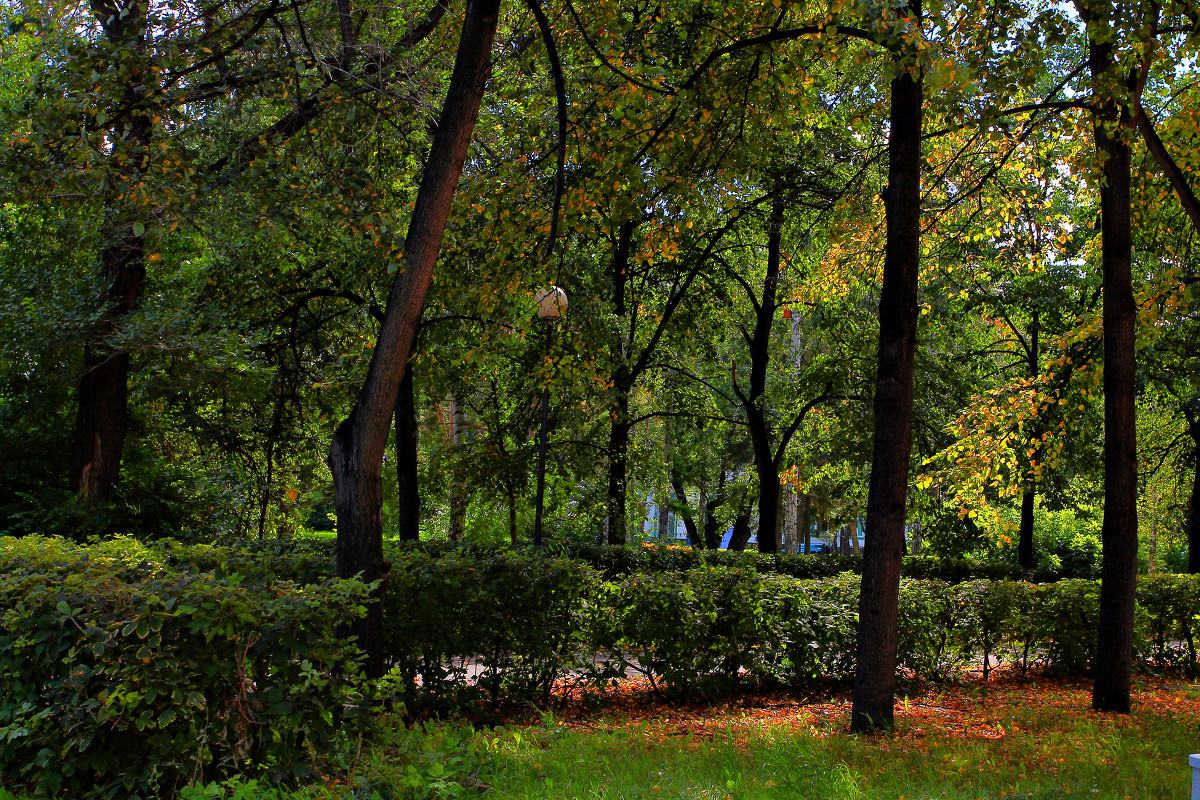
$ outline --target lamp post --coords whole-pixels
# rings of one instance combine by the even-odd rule
[[[541,411],[539,442],[537,484],[533,542],[534,546],[541,546],[543,537],[543,523],[549,395],[549,377],[543,388],[540,401]],[[552,338],[553,324],[561,319],[567,308],[568,304],[566,293],[556,285],[546,290],[540,290],[536,293],[537,315],[545,329],[545,350],[549,354]]]

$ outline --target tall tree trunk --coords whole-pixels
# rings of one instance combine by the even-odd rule
[[[1034,562],[1033,534],[1034,526],[1035,488],[1032,484],[1027,484],[1023,490],[1022,494],[1021,513],[1017,552],[1019,566],[1026,570],[1032,569]]]
[[[418,477],[419,470],[418,453],[418,424],[413,373],[409,365],[400,384],[394,409],[398,496],[398,537],[404,541],[418,541],[419,535],[421,504]]]
[[[630,427],[628,421],[628,395],[620,391],[614,405],[613,413],[617,418],[612,422],[608,447],[608,456],[609,462],[607,496],[608,500],[608,544],[619,545],[626,543],[626,487],[628,450]]]
[[[888,185],[884,193],[887,229],[882,288],[879,307],[880,326],[874,406],[874,441],[866,517],[866,538],[860,596],[856,670],[851,721],[853,733],[892,728],[898,625],[898,588],[905,541],[906,494],[912,438],[913,370],[918,309],[917,301],[921,204],[921,140],[923,101],[923,76],[903,73],[891,81]],[[921,4],[915,1],[909,7],[919,21]]]
[[[1191,402],[1196,411],[1186,411],[1190,431],[1194,444],[1194,470],[1193,483],[1189,503],[1188,544],[1188,573],[1193,574],[1200,574],[1200,399]]]
[[[781,539],[783,553],[797,553],[799,526],[798,514],[799,510],[799,496],[792,484],[783,490],[783,502],[784,506],[783,521],[783,529]]]
[[[770,357],[770,341],[776,307],[776,296],[781,257],[782,227],[785,207],[782,196],[777,194],[773,199],[768,226],[768,250],[767,269],[762,286],[762,295],[755,309],[755,325],[749,340],[751,371],[749,390],[744,395],[735,383],[734,388],[743,405],[754,453],[756,471],[759,481],[759,511],[758,550],[764,553],[777,553],[779,548],[777,536],[780,490],[779,474],[773,447],[771,426],[765,409],[766,379]]]
[[[611,354],[615,367],[613,379],[614,397],[610,405],[611,425],[608,450],[608,476],[606,521],[607,543],[615,546],[626,542],[626,484],[628,445],[630,428],[628,414],[629,394],[635,378],[629,372],[628,357],[621,335],[618,331],[611,346]],[[626,314],[626,290],[629,278],[629,261],[634,223],[626,222],[619,227],[611,270],[614,314],[623,321]]]
[[[1034,530],[1034,503],[1036,491],[1036,484],[1033,476],[1028,476],[1023,487],[1021,513],[1017,553],[1019,566],[1026,570],[1032,569],[1034,562],[1033,534]],[[1036,379],[1040,372],[1039,336],[1040,332],[1039,315],[1035,310],[1029,333],[1030,343],[1026,354],[1027,358],[1028,374],[1031,379]],[[1035,458],[1041,459],[1041,436],[1040,427],[1036,422],[1030,438],[1034,441]]]
[[[664,490],[656,499],[657,518],[656,519],[656,534],[658,539],[663,540],[675,537],[670,524],[669,497]]]
[[[395,403],[438,255],[454,195],[468,150],[489,71],[490,53],[498,21],[499,0],[468,0],[454,69],[422,177],[406,238],[404,268],[394,281],[365,381],[352,411],[335,432],[328,461],[333,475],[338,522],[337,569],[338,577],[360,576],[369,583],[384,578],[388,570],[382,557],[381,464]],[[365,672],[370,678],[383,674],[382,582],[367,607],[366,617],[354,622],[344,633],[354,636],[366,655]]]
[[[1104,159],[1101,192],[1105,415],[1105,495],[1102,531],[1102,577],[1097,646],[1094,667],[1093,707],[1099,711],[1129,713],[1130,707],[1133,632],[1137,570],[1137,503],[1135,345],[1136,314],[1131,279],[1132,249],[1130,219],[1131,150],[1122,137],[1130,121],[1114,97],[1116,67],[1112,43],[1089,42],[1089,65],[1101,109],[1093,123],[1095,145]]]
[[[144,229],[142,235],[135,234],[135,222],[125,210],[118,210],[119,221],[113,233],[114,241],[102,249],[99,256],[102,271],[109,284],[106,299],[108,307],[101,321],[98,340],[87,345],[84,352],[84,372],[77,388],[77,410],[69,487],[85,505],[94,505],[108,501],[118,483],[124,444],[128,428],[128,383],[130,367],[130,353],[108,349],[103,342],[134,308],[140,295],[146,272]],[[130,87],[125,98],[134,108],[127,128],[114,132],[114,159],[119,154],[123,164],[142,164],[151,139],[151,123],[146,113],[137,107],[145,91]],[[140,26],[145,17],[139,12],[131,15],[130,25],[138,32],[136,39],[141,44]],[[127,36],[121,25],[109,32],[110,37],[119,40]]]

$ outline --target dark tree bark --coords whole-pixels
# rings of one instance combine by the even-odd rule
[[[751,505],[745,505],[739,512],[734,521],[728,549],[734,551],[744,551],[752,533],[750,524],[752,509]]]
[[[689,542],[693,547],[704,548],[706,544],[700,532],[691,512],[686,491],[682,477],[678,471],[672,467],[670,474],[670,481],[679,511],[679,515],[683,519]]]
[[[1032,485],[1027,485],[1022,492],[1021,512],[1017,551],[1018,563],[1022,568],[1027,570],[1032,568],[1034,564],[1033,541],[1035,490]]]
[[[608,448],[609,461],[607,494],[608,500],[608,544],[619,545],[626,543],[626,490],[627,464],[630,427],[628,419],[628,394],[619,391],[611,409],[616,418],[611,424]]]
[[[108,305],[95,336],[84,348],[84,371],[77,389],[77,409],[69,487],[85,505],[97,505],[110,499],[119,479],[123,449],[128,427],[128,381],[130,366],[130,353],[107,348],[105,341],[137,304],[146,273],[144,231],[135,233],[136,218],[130,209],[119,207],[109,210],[115,222],[108,243],[99,253],[100,268],[109,284],[105,300]],[[116,171],[133,170],[123,178],[132,184],[144,170],[153,127],[145,102],[144,70],[136,70],[125,85],[123,103],[128,110],[127,122],[113,129],[111,163]],[[92,7],[109,41],[140,53],[146,49],[144,4],[132,3],[120,9],[98,0]]]
[[[1026,478],[1022,493],[1021,515],[1017,549],[1018,563],[1023,569],[1030,570],[1034,565],[1034,548],[1033,544],[1034,522],[1034,508],[1036,492],[1036,484],[1032,476]],[[1036,378],[1040,373],[1040,355],[1039,348],[1040,328],[1038,315],[1035,311],[1029,333],[1029,344],[1026,350],[1026,356],[1029,378]],[[1040,426],[1035,425],[1030,438],[1039,443],[1034,445],[1036,458],[1041,458],[1041,435]]]
[[[340,578],[359,575],[369,583],[386,577],[387,567],[382,557],[381,464],[396,400],[436,262],[457,184],[466,158],[489,71],[490,54],[498,20],[499,0],[469,0],[450,83],[426,163],[406,239],[404,269],[393,282],[379,335],[362,389],[348,418],[335,431],[328,461],[334,479],[336,512],[338,517],[337,572]],[[365,671],[370,678],[380,675],[383,670],[382,582],[368,605],[367,617],[353,623],[345,633],[355,636],[366,656]]]
[[[723,532],[719,526],[716,511],[723,503],[723,498],[719,494],[706,500],[703,511],[704,515],[703,534],[704,546],[708,549],[714,550],[719,549],[723,536]],[[724,475],[722,475],[719,484],[718,493],[724,486]]]
[[[799,515],[800,536],[802,545],[801,553],[808,554],[811,552],[811,531],[810,502],[807,494],[801,496]]]
[[[1105,495],[1102,531],[1102,576],[1098,635],[1094,669],[1093,706],[1098,711],[1129,713],[1130,707],[1133,632],[1137,569],[1137,504],[1135,344],[1136,313],[1131,280],[1132,249],[1130,219],[1131,149],[1121,136],[1130,121],[1127,113],[1119,107],[1112,91],[1116,69],[1112,43],[1089,43],[1089,64],[1101,109],[1092,123],[1096,148],[1104,158],[1101,193],[1105,414]]]
[[[1188,423],[1189,431],[1194,443],[1193,455],[1194,465],[1193,483],[1189,501],[1188,546],[1188,573],[1193,574],[1200,574],[1200,398],[1185,404],[1185,413]]]
[[[1167,150],[1151,120],[1139,103],[1133,109],[1134,120],[1149,150],[1170,182],[1185,212],[1191,221],[1196,231],[1200,233],[1200,202],[1187,179]]]
[[[906,496],[912,438],[913,372],[918,305],[917,301],[921,204],[921,143],[923,100],[923,76],[904,73],[891,81],[888,185],[884,192],[887,227],[882,290],[879,307],[880,326],[874,406],[874,442],[866,518],[866,538],[860,596],[856,670],[851,721],[853,733],[893,727],[898,614],[898,588],[905,541]],[[920,3],[910,4],[916,19],[920,19]]]
[[[421,504],[418,477],[419,468],[418,457],[418,424],[413,373],[410,365],[406,366],[403,378],[400,384],[394,409],[398,496],[398,538],[405,541],[418,541],[419,535]]]
[[[608,448],[607,520],[607,544],[618,545],[626,542],[626,484],[628,447],[630,427],[628,412],[629,393],[637,376],[629,369],[628,356],[619,333],[614,339],[611,355],[616,365],[613,382],[614,397],[610,405],[611,425]],[[620,318],[627,316],[626,291],[629,275],[629,260],[635,223],[626,221],[619,227],[612,265],[613,306],[615,315]]]
[[[761,553],[777,553],[779,548],[777,536],[780,490],[779,472],[772,441],[772,427],[765,408],[766,380],[770,357],[770,338],[776,310],[776,296],[781,258],[782,227],[785,207],[782,196],[776,195],[773,199],[768,226],[768,249],[767,270],[762,286],[762,294],[755,307],[755,325],[748,342],[751,367],[749,391],[743,394],[734,377],[734,390],[742,404],[751,440],[759,486],[758,509],[759,513],[758,548]]]

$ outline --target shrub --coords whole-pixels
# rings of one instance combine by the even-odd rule
[[[385,594],[385,646],[406,693],[405,701],[414,707],[450,707],[485,693],[493,706],[502,699],[545,698],[565,669],[582,664],[590,627],[587,623],[600,579],[594,570],[577,561],[520,551],[493,551],[472,555],[466,551],[450,551],[435,557],[415,548],[395,555]],[[474,681],[468,680],[473,669],[477,672]]]
[[[759,675],[776,671],[770,653],[783,651],[779,633],[778,607],[767,602],[768,594],[762,580],[756,572],[715,567],[704,567],[686,572],[642,572],[631,576],[616,589],[613,627],[608,638],[615,654],[628,666],[644,673],[656,688],[663,684],[684,693],[697,682],[733,683],[743,667]]]
[[[197,572],[177,572],[148,557],[154,553],[130,542],[79,548],[54,538],[0,539],[0,715],[0,779],[18,789],[80,797],[148,797],[171,793],[184,784],[250,770],[279,781],[306,775],[311,754],[325,748],[353,718],[358,698],[350,683],[355,671],[355,648],[336,641],[335,628],[360,613],[367,588],[357,581],[334,581],[302,588],[287,582],[250,585]]]

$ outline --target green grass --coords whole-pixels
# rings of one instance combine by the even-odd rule
[[[327,764],[328,777],[298,792],[282,792],[259,783],[239,781],[185,790],[183,800],[385,800],[439,798],[657,800],[940,800],[1096,798],[1100,800],[1181,800],[1189,795],[1188,752],[1200,751],[1200,719],[1192,686],[1161,688],[1128,717],[1104,717],[1087,711],[1076,690],[1035,690],[1006,697],[956,693],[929,695],[901,709],[896,733],[859,738],[845,733],[841,709],[816,719],[801,706],[768,714],[735,706],[687,711],[662,708],[639,720],[611,713],[601,718],[564,722],[547,715],[539,724],[476,730],[462,723],[430,723],[412,729],[393,717],[384,717],[374,744],[353,745]]]
[[[1064,726],[1061,716],[1050,726],[1038,729],[1033,711],[1022,725],[999,740],[899,734],[857,738],[841,733],[822,736],[768,723],[712,735],[711,740],[688,736],[663,740],[647,727],[606,731],[585,731],[545,728],[527,732],[520,742],[508,735],[497,737],[485,778],[498,798],[660,798],[740,800],[784,798],[906,799],[1049,798],[1185,798],[1191,777],[1186,754],[1198,744],[1195,731],[1177,722],[1144,715],[1128,726],[1087,716]]]

